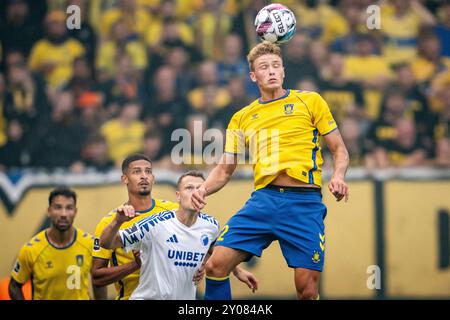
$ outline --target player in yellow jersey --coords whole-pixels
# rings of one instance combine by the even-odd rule
[[[129,298],[138,285],[141,262],[138,252],[125,252],[121,247],[113,250],[105,249],[100,246],[99,239],[104,229],[109,223],[115,219],[117,210],[123,207],[123,205],[130,205],[139,213],[136,217],[122,225],[120,229],[125,229],[130,227],[135,223],[151,215],[178,208],[178,204],[173,202],[153,198],[151,194],[154,178],[152,171],[151,160],[144,155],[140,154],[134,154],[127,157],[122,164],[122,182],[127,185],[128,193],[128,201],[111,212],[100,221],[95,231],[95,236],[93,252],[93,264],[92,275],[95,286],[105,286],[114,283],[118,293],[116,299],[120,300]],[[203,270],[199,271],[196,276],[197,282],[203,275]]]
[[[88,290],[90,271],[92,263],[92,254],[93,236],[72,225],[77,212],[76,203],[77,197],[75,192],[66,187],[59,187],[50,192],[48,214],[52,223],[49,228],[37,234],[25,245],[21,249],[11,275],[11,280],[9,286],[9,294],[12,299],[24,299],[21,288],[29,278],[32,284],[32,300],[89,300],[89,290]],[[94,288],[94,297],[100,299],[106,295],[105,289]]]
[[[261,94],[260,98],[234,114],[228,126],[224,154],[221,161],[211,172],[204,184],[192,196],[193,206],[200,211],[205,204],[205,197],[218,191],[229,181],[240,159],[248,145],[254,172],[255,190],[242,209],[232,217],[224,227],[217,241],[215,250],[206,264],[206,278],[205,299],[231,299],[229,274],[238,264],[254,255],[259,256],[272,241],[278,240],[288,266],[295,270],[294,277],[298,299],[317,299],[320,274],[323,268],[325,244],[324,221],[327,209],[322,202],[321,183],[321,171],[322,159],[319,139],[323,137],[334,158],[334,172],[328,187],[338,201],[348,198],[348,187],[344,180],[349,161],[346,148],[327,104],[318,93],[283,89],[284,69],[280,48],[268,42],[263,42],[254,47],[248,55],[251,80],[257,83]]]

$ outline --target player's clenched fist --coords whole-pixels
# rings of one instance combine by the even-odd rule
[[[133,218],[137,216],[137,215],[133,206],[129,205],[124,205],[117,208],[117,210],[116,219],[118,223],[121,223],[132,220]]]
[[[345,202],[347,202],[349,195],[349,188],[347,184],[345,183],[343,179],[337,178],[332,178],[329,183],[328,187],[330,191],[335,197],[337,201],[341,201],[345,196]]]
[[[206,194],[206,189],[202,187],[201,187],[196,190],[193,193],[191,198],[192,204],[195,210],[199,211],[203,209],[206,204],[205,200]]]

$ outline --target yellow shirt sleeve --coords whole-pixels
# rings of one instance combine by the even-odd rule
[[[43,55],[45,52],[45,45],[42,41],[38,41],[33,47],[30,54],[28,63],[31,70],[35,71],[38,70],[43,60]]]
[[[316,98],[311,110],[313,119],[313,125],[317,128],[319,132],[322,136],[327,134],[336,129],[337,125],[333,117],[329,107],[326,101],[318,94],[316,94]]]
[[[31,253],[28,246],[26,245],[21,248],[17,260],[12,271],[11,276],[14,280],[21,284],[25,284],[30,277],[32,273],[32,262],[33,264]]]
[[[242,116],[242,112],[235,113],[230,121],[226,131],[225,152],[229,153],[238,154],[243,154],[245,151],[245,140],[244,135],[240,127],[239,127]]]
[[[101,247],[100,244],[99,240],[102,233],[105,227],[109,224],[110,220],[105,218],[103,218],[97,226],[95,230],[94,237],[94,241],[92,253],[92,256],[96,258],[100,258],[108,260],[110,260],[112,255],[112,250],[106,249]]]

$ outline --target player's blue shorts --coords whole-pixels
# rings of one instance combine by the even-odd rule
[[[223,228],[215,245],[242,250],[250,253],[248,260],[254,255],[260,257],[263,250],[269,246],[273,240],[278,240],[283,254],[289,267],[296,268],[298,267],[322,271],[324,262],[325,237],[324,222],[327,212],[326,207],[323,203],[320,191],[312,191],[300,192],[277,188],[273,189],[271,185],[253,192],[250,199],[244,205],[228,222]]]

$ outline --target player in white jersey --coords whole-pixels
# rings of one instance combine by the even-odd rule
[[[203,213],[197,213],[191,204],[191,195],[205,180],[202,173],[191,171],[181,176],[178,181],[176,194],[180,209],[162,212],[138,221],[130,228],[119,230],[122,223],[130,220],[137,215],[132,206],[124,206],[118,210],[116,217],[104,230],[100,239],[101,246],[110,249],[122,247],[127,251],[132,250],[140,251],[142,263],[140,273],[139,284],[129,299],[164,300],[195,300],[196,288],[193,278],[195,273],[202,265],[212,252],[213,245],[219,234],[219,224],[215,218]],[[255,291],[258,285],[254,275],[238,266],[233,273],[241,281],[247,284],[249,288]]]

